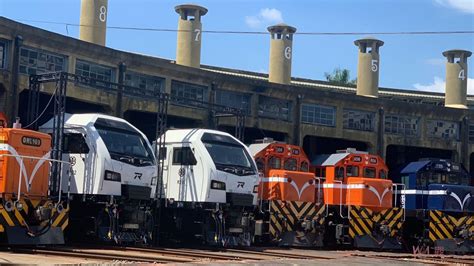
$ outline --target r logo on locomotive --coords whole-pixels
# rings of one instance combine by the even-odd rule
[[[238,188],[243,188],[245,184],[245,182],[238,182],[237,187]]]
[[[136,179],[138,178],[140,181],[143,174],[141,173],[137,173],[136,171],[134,178],[135,179]]]

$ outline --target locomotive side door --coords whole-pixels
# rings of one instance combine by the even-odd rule
[[[167,167],[168,169],[164,176],[167,184],[166,189],[166,194],[167,198],[171,198],[177,201],[191,201],[193,197],[191,197],[195,186],[194,181],[195,179],[194,172],[197,167],[197,161],[191,146],[189,143],[182,143],[168,146]]]
[[[86,176],[91,176],[89,172],[95,172],[95,169],[91,169],[95,164],[91,163],[91,159],[94,155],[89,153],[91,152],[90,145],[86,142],[85,132],[81,130],[75,130],[72,132],[65,132],[64,137],[63,161],[68,161],[71,165],[64,164],[62,167],[62,190],[67,193],[68,189],[68,184],[69,174],[71,179],[70,190],[71,193],[87,193],[87,189],[90,185]]]

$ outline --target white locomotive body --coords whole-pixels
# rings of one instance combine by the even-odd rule
[[[63,168],[63,176],[69,177],[70,182],[62,182],[62,192],[70,191],[71,195],[70,233],[89,238],[91,234],[102,240],[114,240],[118,242],[128,242],[145,241],[151,236],[152,224],[150,197],[154,195],[156,176],[156,165],[151,146],[144,134],[125,120],[107,115],[97,114],[67,114],[65,120],[63,146],[63,160],[70,162],[72,171],[68,168]],[[52,120],[39,128],[45,132],[50,132],[52,127]]]
[[[157,154],[164,161],[161,198],[166,206],[164,218],[161,223],[162,227],[159,231],[186,236],[191,235],[207,243],[223,245],[249,245],[251,236],[253,203],[253,190],[258,181],[258,172],[254,161],[245,145],[227,133],[213,130],[201,129],[181,129],[177,130],[169,130],[160,138],[166,144]]]

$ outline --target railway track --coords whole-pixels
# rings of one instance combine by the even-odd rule
[[[85,246],[72,246],[24,248],[8,248],[8,252],[27,254],[53,256],[74,258],[78,258],[103,262],[131,262],[160,263],[164,264],[169,263],[230,262],[246,262],[273,261],[293,259],[302,260],[308,260],[314,262],[322,262],[339,258],[351,261],[355,257],[380,260],[406,262],[415,262],[429,264],[457,264],[474,265],[474,256],[434,255],[418,255],[390,253],[363,252],[353,251],[328,254],[322,252],[322,256],[309,250],[306,253],[303,249],[291,250],[268,248],[204,248],[200,247],[195,249],[187,248],[135,247],[103,246],[91,245]]]
[[[124,254],[112,253],[105,251],[87,250],[67,248],[46,248],[20,249],[16,248],[11,250],[12,252],[17,253],[40,255],[45,255],[65,257],[72,257],[85,259],[89,260],[112,261],[142,262],[151,263],[166,263],[189,262],[193,262],[193,260],[180,258],[164,257],[156,257],[144,256],[133,254]]]
[[[455,264],[462,265],[474,265],[474,256],[463,256],[441,255],[426,255],[422,254],[414,255],[409,254],[403,255],[396,254],[392,255],[388,254],[374,254],[358,253],[354,253],[350,255],[352,256],[369,258],[380,259],[385,259],[401,261],[418,262],[429,264],[440,265],[444,264],[447,265]]]

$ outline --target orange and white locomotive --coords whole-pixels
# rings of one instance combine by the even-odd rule
[[[397,205],[393,200],[394,191],[399,187],[387,179],[388,169],[381,157],[349,148],[330,155],[320,156],[312,162],[312,169],[318,177],[324,180],[323,185],[324,202],[326,206],[326,245],[345,244],[360,248],[373,248],[396,249],[402,248],[399,240],[401,236],[400,232],[404,217],[404,209],[393,207]]]
[[[262,241],[269,241],[287,246],[323,246],[324,206],[322,202],[321,188],[322,188],[320,180],[315,178],[314,174],[309,172],[309,161],[303,150],[298,146],[275,142],[270,139],[264,139],[262,143],[252,144],[249,148],[255,160],[261,176],[259,184],[254,190],[258,199],[259,212],[256,216],[256,236]]]
[[[64,244],[63,230],[68,226],[68,209],[62,203],[60,198],[52,200],[49,195],[50,158],[51,142],[51,135],[21,128],[19,122],[15,123],[13,128],[8,128],[8,123],[4,115],[0,113],[0,243],[15,244]]]

